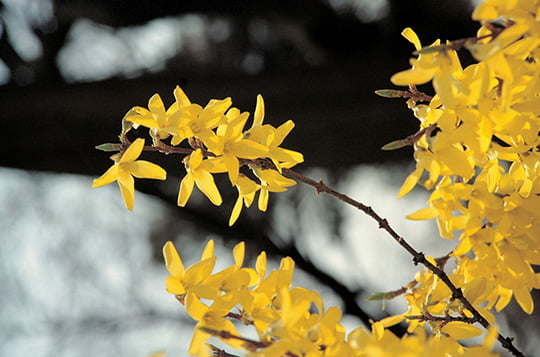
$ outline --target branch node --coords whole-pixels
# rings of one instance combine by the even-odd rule
[[[419,252],[415,254],[414,255],[413,259],[413,263],[416,267],[419,263],[423,263],[425,261],[425,257],[423,252]]]
[[[318,183],[317,187],[315,187],[315,188],[317,195],[321,195],[319,194],[325,190],[323,188],[325,184],[324,183],[323,179],[320,179]]]
[[[454,299],[461,300],[464,296],[461,288],[460,287],[456,287],[456,288],[452,293],[452,299]]]

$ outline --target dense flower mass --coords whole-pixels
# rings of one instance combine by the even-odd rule
[[[475,327],[463,322],[452,322],[447,324],[438,335],[428,336],[424,329],[416,329],[409,335],[399,338],[384,327],[384,321],[373,323],[371,332],[359,327],[348,334],[340,323],[342,312],[338,307],[325,308],[321,297],[317,292],[298,287],[292,287],[294,261],[290,258],[283,258],[278,269],[268,272],[266,255],[263,251],[256,259],[255,268],[243,267],[245,244],[240,242],[233,249],[234,264],[213,274],[216,259],[213,241],[208,241],[199,261],[186,269],[172,241],[167,242],[163,249],[167,269],[171,275],[166,280],[166,290],[174,295],[185,307],[188,314],[197,322],[189,349],[190,354],[201,356],[220,355],[221,348],[205,343],[211,336],[216,337],[231,348],[244,350],[247,357],[316,356],[339,357],[372,356],[442,356],[441,352],[454,356],[474,356],[487,357],[496,356],[490,350],[497,335],[496,329],[491,329],[482,345],[467,347],[461,345],[455,340],[477,335]],[[246,338],[236,328],[241,324],[253,328],[256,337]]]
[[[231,226],[238,218],[243,205],[249,207],[253,201],[255,193],[259,191],[259,209],[264,212],[268,204],[268,193],[285,191],[297,182],[280,175],[282,168],[290,168],[303,161],[303,154],[280,147],[285,138],[294,127],[294,123],[290,120],[276,128],[269,124],[263,124],[264,114],[264,102],[262,96],[258,95],[252,127],[245,129],[250,114],[232,106],[231,98],[210,100],[205,107],[192,103],[182,89],[178,85],[174,91],[175,102],[166,109],[159,94],[152,95],[148,103],[148,109],[138,106],[134,107],[127,112],[123,119],[123,128],[120,138],[123,143],[119,149],[126,146],[128,130],[142,126],[147,128],[153,141],[152,149],[167,153],[182,153],[187,154],[182,161],[187,172],[180,184],[177,204],[182,207],[187,204],[195,186],[215,205],[222,205],[222,197],[215,183],[213,174],[226,173],[231,184],[239,190],[239,199],[234,206],[229,222]],[[132,175],[136,177],[165,179],[165,171],[155,165],[145,161],[130,162],[139,156],[144,148],[144,139],[137,139],[124,153],[118,161],[118,156],[112,156],[116,164],[100,178],[95,180],[94,187],[102,186],[117,179],[127,208],[133,209],[134,184]],[[105,144],[98,147],[104,150],[113,150],[118,144]],[[241,166],[247,166],[252,173],[241,171]],[[187,141],[190,149],[178,146]],[[170,140],[169,146],[164,140]]]
[[[523,310],[530,314],[534,308],[530,290],[540,288],[540,275],[531,267],[540,263],[540,163],[540,2],[487,0],[478,6],[472,16],[482,24],[476,37],[441,45],[439,41],[424,49],[412,29],[405,29],[403,34],[415,47],[418,57],[411,59],[412,68],[394,75],[391,82],[398,85],[408,85],[412,94],[417,90],[415,86],[432,81],[435,94],[426,104],[411,95],[408,104],[420,122],[421,129],[430,129],[414,141],[416,168],[405,181],[399,193],[400,197],[406,194],[418,183],[432,192],[427,207],[409,215],[410,219],[435,219],[442,237],[448,239],[459,239],[459,243],[451,255],[458,264],[451,277],[469,295],[469,300],[491,319],[490,309],[502,310],[513,296]],[[429,314],[467,314],[466,310],[456,305],[449,290],[440,285],[430,272],[417,275],[418,284],[406,295],[409,305],[408,315]],[[462,47],[467,48],[478,62],[462,69],[456,50]]]

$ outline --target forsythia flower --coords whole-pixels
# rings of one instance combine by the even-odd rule
[[[178,206],[185,206],[193,190],[195,184],[210,200],[214,204],[219,206],[222,202],[222,198],[215,184],[211,171],[213,165],[210,159],[203,159],[203,155],[201,150],[197,149],[184,159],[187,173],[181,182],[178,198]]]
[[[373,323],[371,333],[359,327],[348,335],[340,322],[342,314],[338,307],[325,308],[321,297],[316,292],[299,287],[291,287],[295,261],[289,258],[282,259],[279,268],[266,275],[266,256],[263,251],[257,259],[255,269],[243,267],[245,247],[243,242],[236,245],[233,249],[234,264],[216,273],[212,273],[215,261],[211,240],[201,255],[201,261],[186,269],[172,243],[168,241],[163,249],[167,268],[171,274],[166,281],[167,291],[174,294],[185,307],[188,314],[197,322],[188,352],[200,356],[211,356],[213,352],[224,351],[215,346],[204,344],[213,335],[231,348],[244,350],[249,357],[314,356],[338,357],[371,356],[479,356],[492,357],[496,355],[490,352],[497,333],[496,329],[490,328],[482,345],[465,347],[455,340],[478,335],[478,328],[462,322],[449,322],[439,330],[435,336],[428,336],[425,330],[420,328],[410,330],[410,334],[400,338],[384,328],[400,321],[404,316],[388,318],[380,322]],[[238,323],[255,328],[255,339],[242,336],[237,328]],[[433,302],[447,293],[442,283],[432,297],[431,312],[442,311],[442,307],[433,311]],[[477,284],[471,284],[464,291],[473,301],[479,290]],[[437,281],[428,273],[418,277],[427,284]]]
[[[256,192],[260,189],[260,185],[256,183],[242,174],[240,174],[237,181],[236,186],[238,193],[238,197],[230,217],[229,224],[231,226],[235,223],[239,216],[241,212],[243,205],[250,207],[254,200]]]
[[[133,210],[134,202],[134,181],[133,176],[139,178],[147,178],[163,180],[166,178],[166,172],[162,168],[155,164],[142,160],[136,160],[140,155],[143,149],[144,143],[144,139],[139,138],[132,143],[119,158],[115,156],[115,164],[110,168],[100,177],[94,180],[92,188],[98,187],[106,185],[114,181],[118,182],[125,205],[129,210]]]
[[[159,94],[154,94],[149,100],[148,105],[148,109],[138,106],[132,108],[126,115],[124,119],[137,125],[141,125],[150,128],[154,136],[159,139],[168,137],[171,134],[166,129],[169,123],[169,117],[176,108],[171,107],[166,110]]]
[[[240,165],[239,158],[251,159],[255,159],[266,156],[269,151],[267,147],[249,139],[244,139],[243,134],[243,130],[248,117],[249,113],[241,113],[235,108],[231,108],[227,114],[228,122],[219,126],[217,131],[217,135],[208,138],[207,142],[208,150],[217,155],[223,160],[232,185],[236,185],[238,178]]]

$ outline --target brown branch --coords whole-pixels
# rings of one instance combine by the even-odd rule
[[[242,336],[235,335],[227,331],[223,330],[217,330],[203,326],[198,328],[204,332],[225,340],[229,339],[233,339],[241,341],[248,345],[254,349],[263,349],[271,345],[273,343],[271,342],[257,341],[246,338]]]
[[[392,228],[386,219],[380,216],[369,206],[355,200],[348,196],[333,189],[328,186],[321,180],[317,182],[290,169],[283,168],[282,171],[285,176],[302,182],[315,188],[317,194],[325,193],[338,199],[360,210],[377,222],[380,229],[384,230],[413,257],[413,261],[415,265],[422,264],[441,279],[448,287],[452,293],[452,298],[460,301],[466,309],[470,311],[475,319],[486,329],[490,326],[490,324],[463,294],[461,288],[455,286],[443,270],[426,259],[424,253],[420,252],[415,249],[401,236]],[[499,333],[497,338],[501,345],[515,356],[519,357],[525,355],[513,345],[514,338],[506,337]]]
[[[213,345],[209,344],[208,345],[211,350],[211,354],[212,356],[221,357],[239,357],[239,356],[232,354],[229,353],[224,350],[217,347]]]
[[[450,322],[463,322],[471,324],[478,322],[478,320],[475,316],[471,317],[459,316],[437,316],[433,315],[428,312],[425,312],[421,315],[409,315],[405,317],[408,319],[412,319],[421,321],[425,321],[442,322],[446,324]]]

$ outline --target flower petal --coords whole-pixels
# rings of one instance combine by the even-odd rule
[[[198,171],[193,173],[195,180],[197,186],[207,197],[213,204],[218,206],[222,204],[222,199],[220,194],[215,183],[213,176],[207,171]]]
[[[189,99],[183,90],[178,86],[177,85],[173,92],[177,103],[178,103],[179,108],[190,105],[191,103]]]
[[[166,267],[170,274],[176,278],[181,279],[184,274],[184,266],[182,261],[174,245],[171,241],[167,241],[163,248],[163,254],[165,262]]]
[[[119,165],[115,164],[106,171],[103,175],[98,178],[93,180],[93,184],[92,187],[94,188],[103,186],[113,182],[117,180],[119,176],[120,171],[119,170]]]
[[[264,118],[265,113],[265,109],[264,102],[262,95],[258,94],[257,99],[256,106],[254,114],[254,119],[253,123],[252,128],[261,126]]]
[[[133,162],[131,166],[131,174],[138,178],[146,178],[163,180],[166,179],[166,171],[159,166],[153,163],[143,160],[138,160]]]
[[[229,221],[229,226],[232,226],[237,220],[240,214],[243,207],[243,201],[242,196],[239,195],[236,201],[232,211],[231,214]]]
[[[194,185],[194,179],[191,173],[189,171],[188,174],[182,179],[178,196],[177,203],[178,206],[183,207],[186,205],[188,200],[192,193]]]
[[[126,206],[129,210],[133,210],[134,206],[134,179],[130,174],[126,173],[121,173],[118,179],[118,183],[124,202]]]
[[[123,163],[130,162],[135,160],[139,157],[142,152],[144,146],[145,140],[141,138],[139,138],[132,142],[131,144],[126,150],[123,154],[119,162],[119,163]]]

